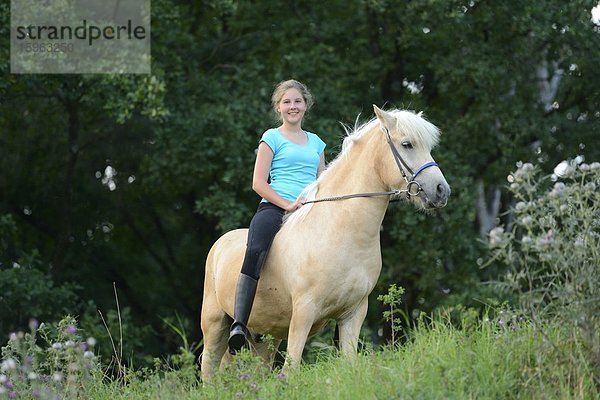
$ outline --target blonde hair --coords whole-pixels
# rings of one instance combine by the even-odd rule
[[[280,82],[275,88],[272,95],[271,100],[273,109],[277,114],[277,109],[278,105],[282,98],[285,92],[290,89],[296,89],[300,92],[303,97],[307,107],[306,111],[310,110],[314,102],[312,95],[306,86],[302,83],[295,80],[291,79],[284,81]]]

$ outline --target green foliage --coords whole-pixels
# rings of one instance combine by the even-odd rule
[[[28,254],[22,254],[20,258],[11,265],[0,265],[0,332],[8,333],[26,325],[27,321],[31,318],[36,318],[44,320],[50,320],[57,319],[70,312],[77,311],[76,299],[78,298],[79,285],[69,283],[59,284],[54,282],[47,268],[43,264],[37,251],[33,251]]]
[[[384,311],[383,318],[391,324],[391,346],[397,346],[396,335],[402,328],[402,323],[400,319],[400,315],[402,311],[399,306],[401,302],[401,298],[405,291],[402,287],[397,287],[395,283],[389,286],[388,294],[378,295],[377,300],[388,306],[389,310]]]
[[[84,340],[73,317],[67,316],[54,326],[40,324],[36,319],[29,322],[30,332],[26,333],[22,331],[12,333],[6,346],[2,348],[2,360],[0,378],[0,398],[39,398],[44,399],[65,398],[87,398],[90,389],[101,379],[102,375],[98,361],[92,350],[95,344],[95,340],[92,336]]]
[[[543,325],[547,337],[542,337],[530,322],[516,319],[507,325],[500,318],[476,322],[467,330],[456,328],[444,318],[424,319],[420,327],[411,332],[409,341],[401,347],[360,353],[354,361],[331,356],[288,372],[271,371],[248,351],[243,351],[223,370],[219,371],[211,382],[200,385],[193,364],[176,369],[159,362],[154,367],[128,373],[125,379],[117,381],[104,380],[93,359],[80,355],[72,360],[65,356],[70,352],[76,355],[78,346],[43,351],[44,347],[33,344],[29,333],[13,339],[4,350],[15,356],[3,359],[0,386],[17,390],[20,397],[26,398],[32,382],[46,382],[41,379],[49,370],[39,373],[33,381],[27,378],[32,367],[17,363],[20,355],[61,354],[58,365],[64,365],[66,359],[92,366],[87,376],[75,375],[73,370],[60,370],[62,386],[52,381],[41,387],[42,398],[51,398],[50,394],[69,394],[68,398],[105,399],[125,399],[130,400],[160,398],[195,399],[215,399],[260,398],[264,399],[347,398],[388,398],[409,399],[476,398],[480,399],[525,398],[597,399],[600,395],[594,385],[591,367],[582,357],[580,344],[569,339],[560,325],[554,323]],[[77,334],[64,334],[59,343],[65,344]],[[562,357],[562,351],[574,357],[569,361]],[[550,339],[561,351],[549,344]],[[64,331],[64,324],[57,334]],[[68,381],[69,374],[75,378]]]
[[[523,310],[541,327],[544,320],[557,320],[576,343],[582,342],[585,356],[600,370],[600,272],[598,268],[600,262],[600,163],[585,164],[579,159],[560,163],[552,176],[541,176],[541,169],[528,163],[520,164],[518,169],[509,175],[510,188],[517,201],[513,209],[514,217],[510,228],[496,227],[490,234],[490,245],[493,249],[495,257],[509,268],[500,286],[518,296]],[[600,376],[596,373],[595,379],[600,383]]]

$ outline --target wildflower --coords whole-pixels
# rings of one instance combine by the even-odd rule
[[[91,347],[92,347],[96,345],[96,339],[92,337],[89,337],[86,342],[87,342],[87,344]]]
[[[56,350],[61,349],[63,347],[62,343],[58,342],[52,344],[52,348]]]
[[[596,190],[596,186],[595,182],[589,182],[584,185],[584,186],[587,190],[588,189],[593,192]]]
[[[31,331],[35,331],[39,326],[39,322],[37,319],[33,318],[32,317],[29,321],[29,327]]]
[[[528,226],[532,224],[533,220],[533,218],[531,216],[527,215],[521,219],[521,223],[525,226]]]
[[[326,378],[325,383],[325,384],[330,385],[332,384],[332,382],[331,378]]]
[[[558,176],[559,177],[567,177],[573,173],[574,172],[573,168],[570,164],[570,163],[566,161],[563,161],[557,165],[554,169],[554,174]]]
[[[0,369],[4,372],[15,369],[17,365],[15,360],[12,358],[7,358],[7,359],[3,361],[0,367]]]
[[[532,238],[527,235],[524,235],[521,240],[521,242],[523,245],[527,245],[531,243],[532,242]]]
[[[522,202],[518,202],[515,207],[517,211],[521,211],[525,209],[527,207],[527,203],[520,201]]]
[[[591,170],[595,170],[600,169],[600,162],[594,162],[590,164],[590,168]]]
[[[84,353],[84,357],[89,359],[94,357],[94,356],[93,352],[89,351],[85,351]]]
[[[547,233],[542,237],[538,238],[538,239],[537,243],[540,245],[546,245],[552,243],[554,240],[554,233],[552,229],[551,229],[547,231]]]
[[[490,240],[490,246],[494,247],[499,245],[502,241],[502,236],[504,232],[504,231],[503,227],[496,227],[491,230],[489,234]]]
[[[69,325],[66,330],[68,334],[73,334],[77,333],[77,329],[76,326],[72,325]]]
[[[584,172],[590,171],[590,165],[586,163],[582,163],[584,164],[579,165],[579,169]]]
[[[281,372],[277,374],[277,379],[281,380],[285,380],[287,379],[287,375],[285,373]]]
[[[59,382],[62,381],[63,377],[63,375],[61,373],[57,372],[55,372],[52,377],[52,378],[55,382]]]
[[[246,374],[240,374],[240,380],[243,381],[248,381],[246,380],[250,379],[250,375]]]
[[[13,332],[9,334],[9,341],[14,341],[18,340],[17,335],[15,332]]]
[[[533,164],[529,163],[525,163],[524,165],[523,163],[522,170],[525,172],[530,172],[534,170],[534,168]]]
[[[566,212],[569,210],[569,206],[566,204],[561,204],[560,208],[559,208],[561,212],[565,213]]]
[[[7,377],[5,374],[0,374],[0,384],[2,384],[6,382],[8,378]]]
[[[565,186],[564,182],[556,182],[550,194],[551,197],[557,197],[561,195],[565,190],[566,188],[566,184]]]
[[[69,340],[65,342],[65,347],[70,348],[75,346],[75,345],[74,341],[70,340]]]
[[[258,386],[256,382],[251,382],[249,385],[250,388],[254,390],[255,390],[259,387]]]
[[[28,379],[31,380],[36,380],[38,377],[38,375],[34,372],[33,371],[28,373]]]
[[[8,395],[9,399],[13,399],[17,398],[17,393],[14,391],[10,391]]]

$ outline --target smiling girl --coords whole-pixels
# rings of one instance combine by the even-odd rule
[[[263,135],[259,143],[253,176],[252,188],[262,199],[249,227],[246,251],[236,289],[234,312],[234,321],[231,327],[229,341],[230,352],[234,353],[240,350],[247,342],[247,331],[246,327],[254,299],[259,277],[273,239],[280,227],[285,212],[293,212],[303,205],[300,195],[305,188],[316,179],[325,167],[324,154],[325,144],[316,134],[303,130],[302,123],[305,114],[313,104],[312,96],[305,85],[295,80],[287,80],[278,84],[272,95],[272,105],[281,123],[280,127],[268,129]]]

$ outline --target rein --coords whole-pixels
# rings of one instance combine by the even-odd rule
[[[386,135],[386,139],[396,163],[407,185],[407,189],[402,189],[385,192],[372,192],[335,196],[311,200],[308,200],[302,203],[303,205],[313,203],[344,200],[354,198],[361,198],[387,196],[396,196],[405,193],[408,199],[414,196],[418,196],[423,190],[419,182],[415,180],[418,174],[427,168],[440,165],[433,161],[424,164],[418,168],[413,173],[413,171],[404,160],[395,146],[392,140],[388,128],[382,128]],[[411,176],[409,180],[405,171],[405,170],[409,172]],[[416,190],[412,189],[416,186]]]

